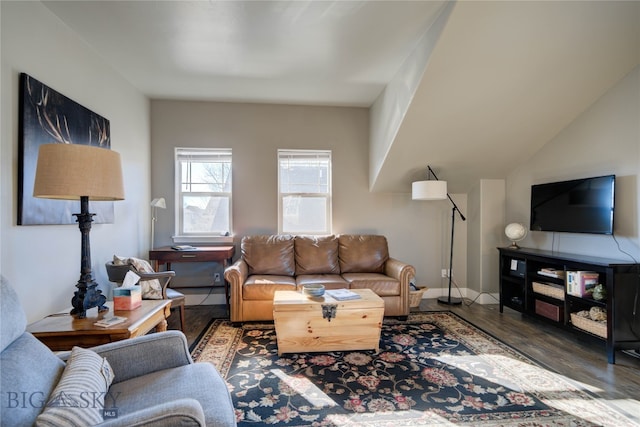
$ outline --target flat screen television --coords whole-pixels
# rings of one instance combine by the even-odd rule
[[[614,218],[614,209],[615,175],[608,175],[560,182],[532,185],[531,190],[531,200],[530,231],[543,231],[600,234],[613,234]]]

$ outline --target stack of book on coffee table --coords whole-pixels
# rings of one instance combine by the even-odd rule
[[[326,294],[335,299],[340,301],[360,299],[361,297],[360,295],[347,289],[334,289],[332,290],[326,290]]]

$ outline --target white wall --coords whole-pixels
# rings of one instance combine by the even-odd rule
[[[403,63],[393,78],[387,85],[371,107],[370,112],[370,151],[369,155],[370,161],[369,167],[370,173],[369,180],[372,187],[384,162],[408,110],[422,78],[430,56],[435,46],[452,10],[456,3],[451,1],[443,3],[436,19],[417,43],[416,47]]]
[[[166,197],[167,209],[159,212],[156,227],[156,246],[169,245],[174,231],[173,147],[206,147],[233,148],[233,224],[236,242],[244,235],[277,233],[277,149],[332,149],[333,171],[333,232],[382,234],[387,236],[391,256],[414,265],[417,270],[417,282],[436,289],[441,286],[440,270],[449,264],[450,206],[449,201],[433,202],[412,201],[409,187],[406,193],[391,194],[371,193],[369,189],[369,125],[368,110],[363,108],[322,107],[152,100],[151,105],[152,170],[152,193],[154,197]],[[466,224],[457,220],[454,268],[459,284],[466,284]],[[467,195],[454,195],[464,213]]]
[[[149,203],[149,101],[103,61],[98,53],[91,49],[39,2],[19,2],[1,1],[0,5],[1,15],[1,139],[0,172],[2,179],[0,190],[1,205],[0,210],[0,272],[17,291],[30,323],[48,314],[69,308],[80,270],[80,232],[77,225],[53,226],[17,226],[18,116],[19,73],[24,72],[84,106],[110,120],[111,148],[122,155],[126,200],[115,204],[115,222],[111,224],[94,224],[91,233],[92,264],[96,280],[109,292],[110,287],[103,264],[115,254],[141,255],[148,249],[150,208]]]
[[[499,278],[497,265],[499,261],[497,247],[503,245],[504,226],[505,188],[505,180],[491,179],[482,179],[469,194],[468,228],[469,232],[467,252],[469,281],[468,286],[470,293],[468,297],[475,299],[479,293],[484,294],[476,300],[481,303],[495,303],[499,289],[498,282]],[[486,292],[494,296],[485,295]]]
[[[507,183],[506,223],[515,222],[529,224],[530,188],[533,184],[611,174],[616,174],[615,224],[614,233],[622,249],[640,260],[639,216],[640,208],[640,186],[638,180],[640,173],[640,66],[636,68],[591,106],[570,125],[564,129],[528,161],[508,175]],[[611,236],[540,232],[530,232],[520,246],[546,249],[572,253],[614,258],[629,261],[628,257],[618,250],[616,243]]]

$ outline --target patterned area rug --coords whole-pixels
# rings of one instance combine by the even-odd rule
[[[212,362],[225,378],[233,399],[239,426],[262,425],[303,426],[491,426],[632,426],[636,424],[563,377],[549,371],[452,313],[412,313],[406,322],[386,318],[382,330],[380,352],[362,351],[278,355],[274,324],[246,324],[242,327],[233,327],[228,320],[215,320],[191,354],[196,362]]]

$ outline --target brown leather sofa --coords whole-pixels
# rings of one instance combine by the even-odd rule
[[[386,237],[376,235],[302,236],[282,235],[258,235],[244,237],[241,242],[241,258],[225,270],[225,278],[230,284],[231,322],[273,320],[273,299],[275,290],[300,290],[304,284],[321,283],[328,289],[346,288],[355,289],[369,288],[382,298],[385,304],[385,316],[407,316],[409,312],[409,282],[415,274],[415,267],[390,257]]]

